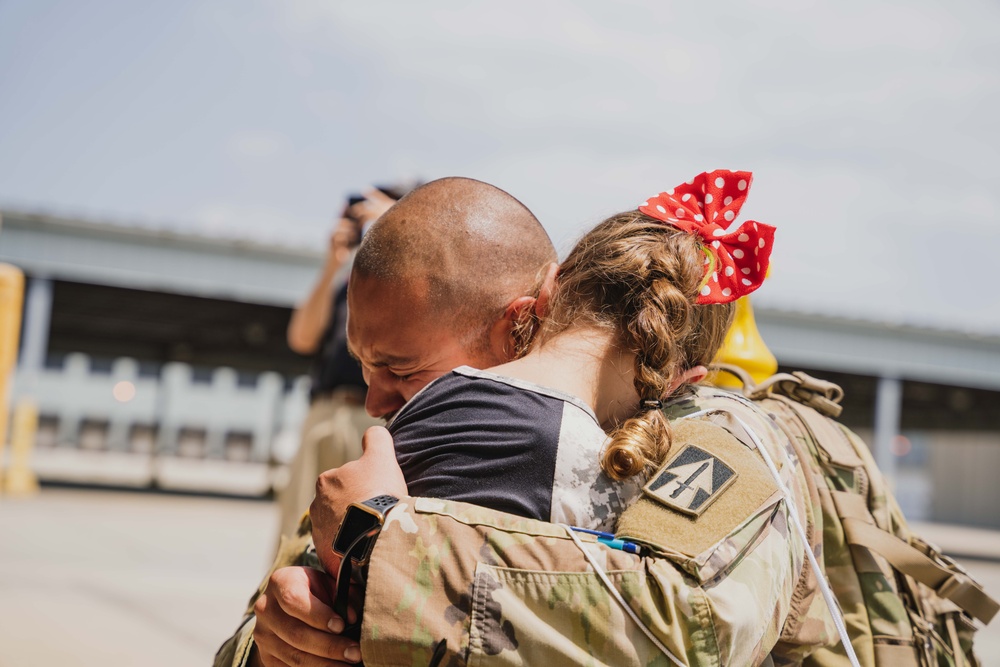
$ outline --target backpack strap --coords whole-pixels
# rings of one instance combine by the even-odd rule
[[[863,496],[834,490],[832,494],[841,518],[847,542],[852,545],[867,548],[883,557],[898,571],[933,589],[940,597],[948,599],[985,625],[1000,611],[1000,604],[991,597],[952,560],[928,546],[927,552],[875,525]],[[831,463],[848,468],[865,468],[864,463],[847,440],[821,413],[834,418],[840,415],[843,390],[835,384],[814,378],[802,372],[776,374],[758,385],[748,382],[745,373],[734,372],[730,367],[721,367],[744,380],[744,393],[748,398],[759,399],[769,395],[773,398],[780,398],[811,430]],[[815,410],[803,409],[805,405]]]
[[[933,589],[940,596],[949,600],[986,625],[1000,609],[1000,604],[986,594],[978,584],[958,568],[957,564],[945,562],[942,554],[928,554],[875,524],[864,496],[842,491],[831,491],[842,522],[847,542],[853,546],[865,547],[885,558],[896,570]],[[786,404],[805,422],[818,440],[832,463],[850,468],[863,467],[863,462],[848,442],[832,423],[812,410],[805,409],[793,399],[785,399]]]
[[[993,599],[953,561],[922,541],[914,545],[882,529],[873,523],[865,499],[857,494],[840,491],[832,491],[837,512],[841,518],[847,542],[852,545],[867,548],[883,557],[898,571],[933,589],[940,597],[948,599],[985,625],[1000,611],[1000,605]]]
[[[948,562],[940,563],[909,543],[859,518],[844,517],[842,522],[849,544],[868,548],[885,558],[894,568],[933,589],[938,595],[951,601],[984,624],[988,624],[1000,609],[1000,604],[984,592],[979,585],[959,569],[950,567]]]
[[[786,396],[796,402],[811,407],[821,414],[833,418],[839,417],[843,408],[839,403],[843,398],[844,393],[840,385],[813,377],[801,371],[796,371],[790,374],[784,373],[774,375],[761,383],[754,389],[752,398],[763,397],[769,392]]]
[[[839,404],[843,397],[844,393],[841,387],[834,383],[813,377],[801,371],[790,373],[776,373],[757,385],[746,370],[733,364],[713,363],[710,370],[728,373],[734,376],[741,382],[743,395],[752,400],[756,400],[777,394],[785,396],[798,403],[806,405],[829,417],[838,418],[843,409]]]
[[[812,433],[819,448],[831,464],[841,467],[851,469],[864,468],[864,462],[841,430],[832,422],[823,416],[816,410],[804,409],[812,406],[808,403],[804,405],[795,396],[789,397],[784,395],[772,396],[772,398],[780,400],[790,408],[808,428]]]

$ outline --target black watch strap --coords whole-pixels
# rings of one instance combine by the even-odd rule
[[[352,503],[348,508],[332,546],[334,553],[346,557],[347,552],[351,550],[356,565],[365,565],[374,542],[373,538],[365,541],[362,546],[367,547],[356,550],[350,549],[359,536],[370,532],[373,528],[379,529],[384,522],[386,513],[399,502],[395,496],[384,494],[359,503]]]
[[[383,519],[386,513],[399,502],[399,499],[394,496],[388,494],[384,494],[362,502],[361,504],[376,510],[382,515]]]
[[[356,640],[360,638],[361,616],[359,609],[356,622],[349,625],[347,612],[351,582],[355,565],[361,567],[366,565],[375,541],[380,531],[387,512],[398,503],[398,499],[390,495],[383,495],[358,503],[354,503],[348,508],[348,512],[333,545],[334,551],[343,556],[337,576],[337,585],[333,608],[336,614],[344,620],[345,626],[342,636]],[[352,512],[370,513],[374,511],[370,526],[358,528],[357,522],[352,523],[354,532],[349,535],[343,534],[348,523],[348,519]]]

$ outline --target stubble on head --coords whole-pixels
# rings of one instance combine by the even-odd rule
[[[536,289],[542,267],[557,259],[554,247],[538,220],[521,202],[498,188],[472,179],[453,177],[433,181],[418,188],[399,201],[368,231],[355,259],[351,280],[374,279],[387,290],[403,290],[418,285],[425,287],[425,299],[413,301],[412,308],[427,308],[436,322],[464,340],[474,354],[487,352],[489,327],[500,318],[511,301]],[[379,307],[374,302],[353,307]],[[401,323],[408,313],[400,312]]]

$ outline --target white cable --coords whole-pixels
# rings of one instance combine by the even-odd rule
[[[557,524],[564,528],[597,574],[612,596],[626,613],[656,647],[675,665],[682,667],[686,667],[652,632],[639,618],[635,612],[627,603],[607,576],[604,570],[579,539],[571,527],[565,524]]]
[[[792,495],[783,482],[777,469],[769,453],[752,429],[735,413],[719,409],[717,410],[704,410],[683,416],[684,419],[695,417],[715,412],[725,412],[737,421],[751,439],[764,460],[770,471],[789,508],[789,512],[794,526],[803,542],[805,552],[813,571],[816,576],[822,594],[832,616],[845,651],[853,667],[861,667],[849,638],[842,612],[814,555],[804,528],[799,519],[797,508]]]

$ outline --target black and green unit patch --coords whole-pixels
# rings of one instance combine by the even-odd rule
[[[686,445],[673,458],[669,460],[645,486],[643,492],[663,505],[686,514],[698,516],[734,482],[737,476],[736,472],[719,458],[698,447]]]

